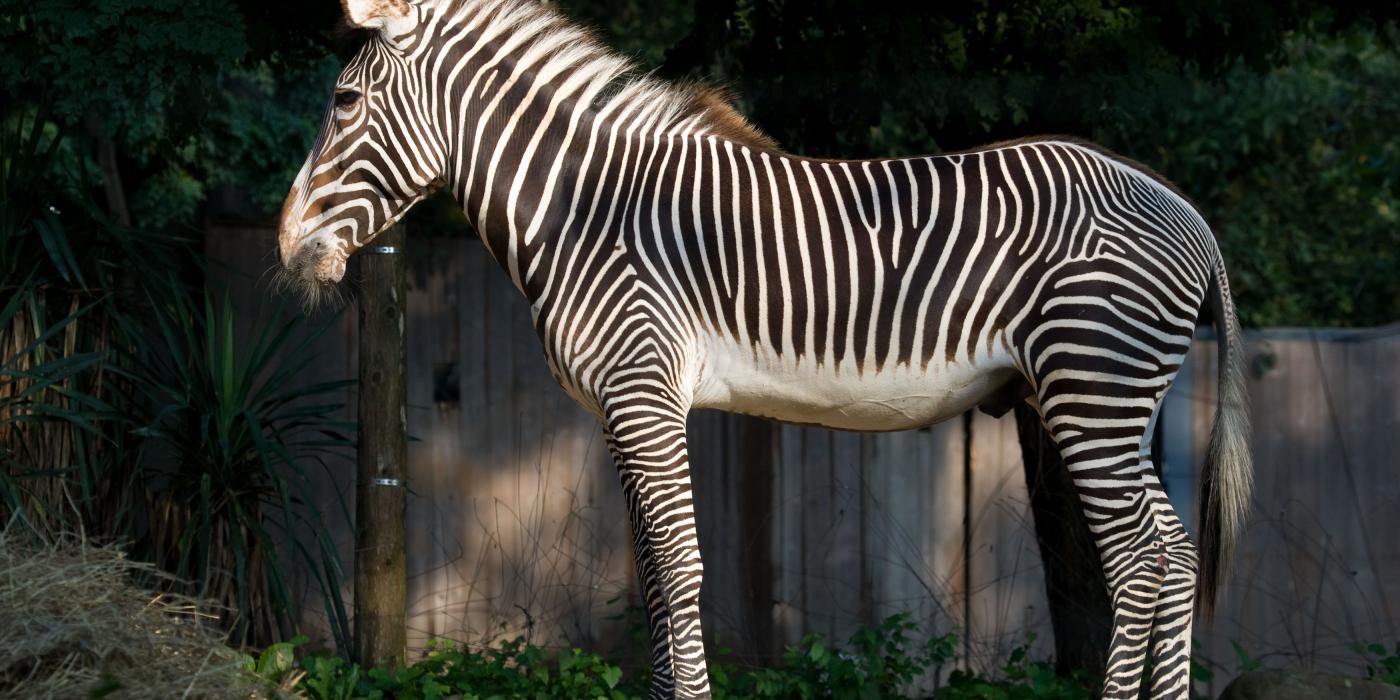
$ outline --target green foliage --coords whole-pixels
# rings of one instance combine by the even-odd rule
[[[1325,9],[1301,3],[1284,13],[1261,1],[1175,5],[1127,0],[1012,0],[941,5],[933,9],[819,0],[812,2],[731,0],[697,4],[693,32],[666,54],[669,74],[721,78],[745,95],[754,118],[789,148],[812,155],[838,157],[902,155],[973,146],[991,139],[1024,135],[1026,130],[1088,132],[1102,126],[1127,125],[1169,102],[1188,64],[1214,69],[1242,56],[1257,66],[1273,55],[1284,32],[1313,15],[1332,17]],[[659,14],[684,3],[651,0]]]
[[[895,615],[876,626],[858,630],[844,650],[831,649],[821,635],[810,635],[786,651],[781,667],[743,670],[713,659],[709,661],[711,686],[716,698],[890,698],[931,696],[956,700],[1085,700],[1096,696],[1096,681],[1083,672],[1057,678],[1052,664],[1027,659],[1027,646],[1012,648],[995,681],[955,667],[940,684],[944,669],[956,664],[957,635],[936,636],[919,646],[909,638],[914,629],[907,615]],[[270,647],[257,658],[246,657],[246,666],[270,687],[314,700],[348,700],[394,698],[638,698],[646,696],[646,673],[630,676],[601,657],[574,649],[555,656],[517,639],[473,653],[448,642],[432,643],[422,659],[409,668],[392,672],[362,668],[331,655],[309,655],[295,663],[292,653],[307,640],[302,637]],[[1366,659],[1368,679],[1400,686],[1400,643],[1390,652],[1381,644],[1356,645],[1355,651]],[[1238,644],[1233,644],[1236,675],[1263,667]],[[1192,679],[1208,683],[1213,675],[1210,661],[1192,658]]]
[[[81,131],[86,140],[74,153],[89,171],[97,172],[97,149],[105,140],[115,144],[121,162],[102,172],[102,178],[121,180],[133,221],[149,231],[191,222],[214,188],[235,183],[246,192],[247,216],[265,216],[275,211],[318,126],[316,121],[340,62],[324,47],[312,52],[284,47],[255,52],[250,49],[267,29],[245,27],[245,12],[257,13],[229,0],[122,0],[118,2],[67,0],[39,3],[0,0],[0,42],[8,48],[0,56],[0,90],[19,106],[50,105],[52,122],[65,130]],[[331,24],[300,31],[312,36]]]
[[[138,322],[123,318],[128,337],[140,339],[120,363],[122,376],[139,392],[138,413],[130,417],[136,435],[154,440],[160,451],[143,475],[148,491],[149,555],[163,568],[192,583],[200,596],[211,597],[227,608],[225,621],[236,643],[289,636],[298,614],[278,553],[281,547],[294,545],[313,571],[334,560],[334,547],[316,509],[305,509],[311,467],[325,464],[326,452],[351,446],[350,427],[336,418],[343,406],[337,401],[350,381],[334,381],[299,387],[297,380],[316,361],[311,346],[325,326],[310,333],[298,333],[299,321],[276,312],[244,334],[236,333],[236,314],[227,299],[217,304],[204,292],[183,293],[178,281],[152,285],[147,298],[149,315]],[[334,600],[340,573],[327,570],[321,582],[328,600]],[[316,536],[319,551],[302,549],[297,536],[300,524]],[[329,609],[331,621],[340,621],[344,639],[343,612]]]
[[[400,700],[429,700],[447,697],[458,697],[470,700],[517,698],[576,700],[620,700],[636,696],[638,692],[624,692],[620,687],[623,671],[597,655],[571,649],[552,658],[542,649],[516,638],[478,652],[460,649],[451,643],[440,642],[431,647],[421,660],[407,668],[391,670],[374,668],[367,671],[333,656],[310,656],[301,661],[306,675],[300,687],[312,700],[334,700],[394,698]]]
[[[781,664],[770,668],[740,668],[713,658],[708,663],[715,698],[870,699],[932,696],[954,700],[1086,700],[1097,696],[1097,680],[1084,672],[1056,677],[1053,664],[1029,659],[1027,650],[1034,637],[1029,635],[1026,645],[1012,649],[994,679],[957,667],[958,636],[951,633],[917,641],[909,615],[897,615],[856,632],[842,649],[833,647],[820,634],[810,634],[784,652]],[[631,674],[600,656],[572,648],[553,655],[518,638],[473,652],[448,642],[432,643],[421,659],[404,670],[366,669],[329,654],[309,655],[288,667],[289,652],[306,640],[297,638],[247,662],[271,687],[290,688],[312,700],[359,700],[457,698],[488,700],[511,698],[629,699],[647,696],[647,672]],[[1400,644],[1391,653],[1380,644],[1358,646],[1355,650],[1367,658],[1367,678],[1400,686]],[[1263,667],[1236,643],[1235,674]],[[1193,679],[1210,681],[1209,662],[1193,661]]]
[[[2,516],[17,517],[39,532],[81,527],[118,536],[131,530],[116,523],[131,504],[125,480],[114,475],[133,470],[121,448],[128,443],[124,396],[110,381],[109,366],[114,311],[121,296],[117,272],[135,273],[168,263],[169,242],[110,224],[64,171],[64,132],[47,119],[45,109],[8,113],[0,124],[0,288],[11,314],[0,327],[0,345],[16,355],[17,368],[28,366],[29,376],[11,375],[18,383],[8,389],[28,401],[26,425],[12,424],[6,429]],[[83,365],[56,383],[35,377],[36,364],[47,358]]]
[[[1228,263],[1237,306],[1247,325],[1372,325],[1400,319],[1400,132],[1400,96],[1390,87],[1400,83],[1400,53],[1394,49],[1395,37],[1360,31],[1336,38],[1317,38],[1301,33],[1287,39],[1283,62],[1263,73],[1238,64],[1215,80],[1196,79],[1179,104],[1157,116],[1141,133],[1123,135],[1129,151],[1157,168],[1192,194],[1213,225]]]
[[[957,638],[951,634],[930,639],[921,646],[915,646],[911,638],[917,627],[906,613],[890,617],[877,626],[860,629],[854,633],[844,651],[832,650],[821,635],[810,634],[784,652],[782,667],[742,673],[725,670],[717,683],[716,696],[771,698],[868,698],[895,697],[926,671],[938,674],[943,665],[952,660]]]
[[[30,276],[42,259],[52,255],[54,265],[66,276],[71,258],[71,248],[63,245],[56,247],[44,240],[52,214],[43,210],[41,192],[47,170],[62,140],[56,133],[46,133],[47,121],[37,115],[18,113],[0,126],[0,281],[9,285],[17,284],[22,276]]]
[[[1397,642],[1389,652],[1384,645],[1375,643],[1358,646],[1357,650],[1366,660],[1366,678],[1396,686],[1400,686],[1400,642]]]
[[[220,94],[216,90],[219,67],[236,63],[245,53],[242,19],[225,0],[122,0],[118,1],[60,0],[40,3],[0,0],[0,40],[7,48],[0,59],[0,88],[23,104],[51,104],[56,123],[81,128],[90,138],[114,140],[128,159],[132,209],[147,227],[159,226],[176,219],[188,219],[204,195],[203,183],[189,172],[194,134],[203,128],[203,116],[215,110]]]
[[[1366,679],[1400,687],[1400,642],[1396,642],[1392,650],[1379,643],[1356,644],[1351,648],[1364,662]],[[1233,668],[1228,675],[1239,675],[1267,668],[1263,660],[1255,657],[1237,641],[1231,640],[1230,644],[1233,657]],[[1215,662],[1202,656],[1199,652],[1201,645],[1197,639],[1194,643],[1198,652],[1193,655],[1191,675],[1194,682],[1209,683],[1214,679],[1216,669],[1226,670],[1231,667],[1225,663]]]
[[[4,435],[0,482],[0,519],[15,518],[42,532],[76,530],[129,543],[133,558],[151,560],[183,582],[160,576],[148,582],[218,600],[234,643],[265,642],[290,635],[300,616],[287,580],[287,562],[300,560],[320,585],[337,642],[348,643],[348,624],[338,585],[344,576],[320,510],[308,506],[307,481],[330,453],[350,445],[350,427],[338,419],[345,381],[292,388],[312,361],[316,329],[286,315],[253,320],[202,290],[200,260],[174,225],[188,219],[213,186],[239,179],[264,183],[245,191],[261,207],[275,207],[270,192],[284,188],[287,167],[315,129],[306,116],[320,99],[296,83],[326,81],[335,61],[322,49],[310,59],[272,51],[239,66],[247,51],[240,11],[219,0],[21,3],[0,0],[0,175],[0,432]],[[119,222],[128,208],[135,226]],[[350,518],[342,503],[336,516]]]
[[[1217,230],[1232,271],[1242,318],[1250,325],[1365,325],[1400,319],[1397,265],[1397,97],[1388,87],[1400,80],[1394,3],[1358,3],[1342,7],[1300,1],[1166,4],[1127,0],[1001,0],[905,10],[890,5],[772,0],[564,0],[565,11],[602,28],[609,43],[665,76],[719,80],[739,92],[741,108],[788,149],[812,156],[857,157],[927,153],[1039,133],[1069,133],[1098,140],[1154,167],[1193,195]],[[21,2],[0,0],[0,90],[24,111],[47,103],[46,132],[81,134],[56,152],[88,186],[121,180],[130,216],[144,230],[179,230],[216,199],[219,212],[252,219],[272,215],[312,138],[339,61],[327,35],[339,11],[335,2],[273,5],[245,0],[154,0]],[[414,213],[415,230],[465,230],[451,202],[441,198]],[[116,146],[117,164],[101,166],[97,155],[105,139]]]
[[[92,418],[108,411],[95,397],[72,389],[71,382],[76,376],[94,367],[101,359],[97,353],[64,353],[59,341],[88,310],[82,309],[52,322],[45,322],[47,315],[38,308],[40,300],[31,283],[24,281],[17,286],[5,288],[6,298],[0,308],[0,329],[24,329],[19,333],[0,333],[5,342],[0,347],[0,439],[0,502],[8,512],[19,514],[28,523],[25,506],[32,501],[26,495],[26,481],[40,474],[28,468],[25,457],[35,449],[26,443],[35,438],[36,432],[27,428],[44,422],[65,422],[82,430],[93,431]]]
[[[646,672],[630,675],[602,657],[573,648],[553,655],[518,638],[474,652],[443,641],[430,647],[423,658],[404,670],[364,669],[334,656],[310,655],[300,661],[305,676],[296,688],[313,700],[466,698],[484,700],[501,698],[626,699],[646,697],[648,678]],[[955,659],[957,638],[951,634],[920,641],[914,639],[915,626],[906,615],[896,615],[875,626],[858,630],[843,649],[833,647],[820,635],[812,634],[787,649],[778,668],[743,669],[714,659],[709,664],[712,688],[715,698],[884,698],[917,697],[932,683],[936,684]],[[1028,662],[1024,648],[1015,649],[1002,670],[1003,679],[995,681],[958,669],[936,690],[938,697],[1078,700],[1093,697],[1094,685],[1082,677],[1056,678],[1049,664]],[[282,681],[285,673],[263,674],[272,684]]]
[[[281,684],[295,674],[295,648],[307,642],[307,638],[303,636],[298,636],[288,641],[272,644],[262,651],[256,659],[250,656],[244,657],[248,669],[262,679],[275,684]]]
[[[300,612],[287,582],[286,561],[300,560],[320,585],[338,643],[348,643],[348,625],[338,586],[343,576],[321,512],[306,497],[311,468],[325,465],[326,454],[349,445],[349,427],[336,418],[345,381],[295,387],[292,380],[316,360],[309,348],[316,334],[300,333],[293,319],[254,324],[251,342],[235,339],[236,315],[227,302],[216,305],[208,295],[159,278],[148,281],[143,313],[114,312],[103,304],[82,308],[53,323],[42,305],[46,296],[29,285],[11,288],[0,313],[6,350],[0,364],[0,512],[43,532],[82,530],[130,541],[134,558],[150,560],[177,577],[153,576],[148,585],[170,587],[219,602],[234,644],[285,637],[294,629]],[[79,330],[90,322],[94,308],[117,328],[107,338],[116,350],[75,352]],[[298,532],[311,533],[309,544],[298,538]],[[282,552],[295,547],[295,558]],[[57,452],[54,443],[71,447]]]
[[[609,46],[647,66],[659,65],[665,60],[668,49],[685,36],[692,28],[697,13],[694,0],[666,0],[662,2],[638,2],[634,0],[575,0],[561,3],[570,17],[601,29],[606,33]]]
[[[30,278],[37,289],[59,288],[85,294],[115,289],[114,274],[120,270],[168,268],[171,247],[177,240],[113,224],[91,197],[87,171],[74,161],[67,130],[51,121],[52,111],[41,108],[0,113],[0,286],[9,287]]]
[[[335,56],[323,55],[315,59],[291,60],[278,56],[254,64],[226,69],[219,75],[220,90],[217,108],[209,115],[205,130],[200,133],[195,156],[185,167],[202,169],[210,186],[228,185],[242,188],[251,213],[270,213],[278,210],[320,126],[316,119],[325,106],[342,63]]]
[[[1097,682],[1085,671],[1076,671],[1068,677],[1056,676],[1053,663],[1042,661],[1031,661],[1027,656],[1026,646],[1013,649],[1002,669],[1003,682],[992,682],[961,670],[954,671],[950,677],[947,688],[937,696],[958,700],[986,699],[991,700],[1080,700],[1097,696]],[[1027,644],[1035,638],[1031,635]]]
[[[140,143],[152,144],[167,125],[164,118],[178,102],[209,99],[211,84],[206,80],[219,66],[235,62],[245,53],[241,18],[225,0],[48,0],[38,3],[19,0],[0,0],[0,40],[8,49],[0,55],[0,84],[16,91],[49,90],[59,119],[75,122],[90,114],[100,114],[107,123],[137,130]]]

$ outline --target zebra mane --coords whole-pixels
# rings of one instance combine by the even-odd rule
[[[777,143],[753,125],[733,106],[731,93],[717,86],[691,81],[675,82],[658,79],[643,71],[635,62],[606,46],[595,31],[565,16],[550,3],[537,0],[452,0],[441,9],[449,24],[476,23],[482,18],[479,31],[506,40],[522,34],[528,37],[514,52],[523,55],[538,52],[546,54],[534,71],[539,74],[584,75],[596,80],[597,88],[589,101],[593,108],[637,106],[657,111],[656,130],[663,131],[692,120],[701,132],[754,148],[777,149]]]

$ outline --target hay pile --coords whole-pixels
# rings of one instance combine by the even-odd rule
[[[127,560],[118,548],[90,546],[75,539],[43,548],[6,532],[0,532],[0,697],[45,698],[266,698],[251,674],[246,671],[240,654],[224,644],[223,634],[201,623],[201,605],[190,599],[144,591],[133,585],[131,572],[150,568]]]

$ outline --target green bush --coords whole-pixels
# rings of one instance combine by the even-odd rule
[[[425,700],[448,697],[460,697],[466,700],[498,698],[527,698],[571,700],[621,700],[641,694],[637,688],[627,692],[619,687],[623,674],[620,667],[608,663],[599,656],[574,649],[551,658],[542,648],[514,639],[480,651],[464,650],[449,642],[439,642],[432,645],[422,659],[407,668],[388,670],[378,668],[364,669],[335,656],[308,656],[300,662],[305,676],[297,688],[314,700],[384,699]],[[264,674],[273,683],[281,679],[276,675]]]
[[[148,532],[135,551],[190,584],[191,592],[216,600],[226,611],[222,621],[236,644],[283,639],[294,633],[299,612],[281,552],[294,551],[308,571],[316,572],[338,642],[345,643],[349,634],[335,584],[341,579],[335,547],[324,524],[327,514],[311,506],[313,471],[331,469],[330,457],[352,446],[353,426],[340,418],[346,380],[307,384],[302,381],[317,358],[313,344],[329,325],[307,328],[305,321],[277,310],[256,319],[250,331],[241,336],[234,328],[242,317],[226,296],[220,304],[204,290],[184,290],[177,280],[151,281],[145,319],[123,319],[127,337],[141,337],[119,361],[121,376],[130,382],[137,395],[130,418],[136,435],[151,440],[150,450],[159,450],[140,476],[145,491]],[[299,530],[313,535],[304,542],[296,537]]]
[[[917,627],[906,614],[886,618],[879,626],[859,629],[850,639],[845,650],[831,649],[822,635],[810,634],[784,652],[782,665],[776,668],[742,671],[717,664],[716,672],[712,672],[717,697],[796,698],[867,698],[898,697],[921,676],[930,672],[937,676],[944,665],[953,659],[957,640],[954,634],[938,636],[916,645],[912,637]]]
[[[920,641],[908,615],[896,615],[875,626],[858,630],[843,648],[832,647],[822,635],[812,633],[785,651],[779,667],[752,669],[714,660],[708,665],[715,698],[889,698],[922,697],[931,690],[940,698],[966,699],[977,698],[1080,700],[1093,697],[1097,684],[1086,675],[1058,678],[1050,664],[1028,660],[1026,647],[1015,648],[1002,668],[999,681],[964,670],[955,670],[943,681],[944,671],[955,660],[958,637],[951,633]],[[290,675],[302,674],[295,689],[312,700],[428,700],[447,697],[484,700],[500,698],[619,700],[646,697],[648,673],[625,673],[621,664],[575,648],[556,654],[518,638],[479,650],[464,649],[446,641],[432,644],[421,659],[404,669],[364,668],[331,655],[308,655],[294,669],[289,662],[291,649],[303,639],[269,649],[259,660],[248,664],[272,685],[286,687]]]
[[[1358,651],[1366,658],[1366,678],[1397,686],[1400,686],[1400,641],[1394,645],[1393,651],[1388,652],[1385,646],[1373,643],[1359,647]]]

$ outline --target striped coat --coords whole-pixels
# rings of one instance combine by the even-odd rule
[[[617,462],[650,619],[653,697],[708,696],[699,604],[703,570],[696,534],[685,433],[687,412],[702,406],[846,430],[895,430],[928,425],[978,406],[998,413],[1025,399],[1038,409],[1073,478],[1099,549],[1114,608],[1115,628],[1103,696],[1136,697],[1150,659],[1153,697],[1187,697],[1192,613],[1199,583],[1207,607],[1247,503],[1250,476],[1239,336],[1222,259],[1203,216],[1177,190],[1144,167],[1089,144],[1062,138],[1003,143],[958,154],[868,161],[826,161],[786,153],[748,124],[715,91],[648,80],[552,9],[526,0],[344,0],[348,20],[375,33],[341,76],[321,132],[284,205],[279,245],[287,277],[315,294],[344,275],[345,259],[437,187],[452,191],[483,242],[529,303],[547,363],[564,390],[598,416]],[[1199,311],[1208,302],[1221,326],[1221,407],[1206,475],[1200,547],[1189,541],[1153,472],[1148,441],[1160,402],[1186,353]]]

